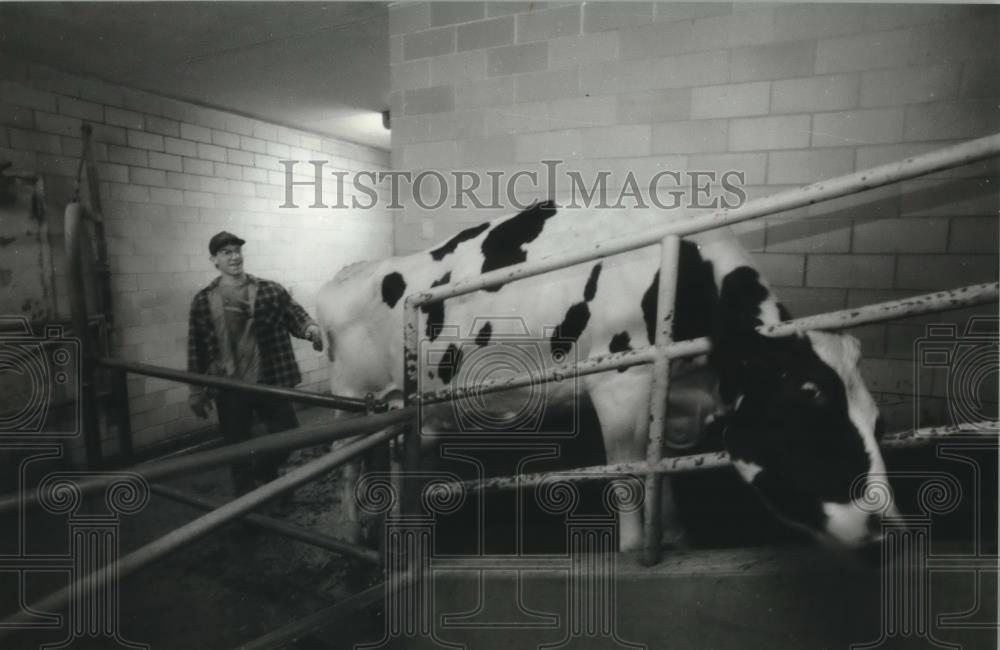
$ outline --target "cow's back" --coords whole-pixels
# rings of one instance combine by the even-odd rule
[[[333,340],[331,349],[334,365],[332,391],[337,394],[363,394],[370,391],[383,396],[402,387],[403,306],[406,296],[432,287],[478,277],[485,272],[524,262],[592,248],[595,244],[666,223],[668,219],[662,211],[636,210],[552,210],[552,214],[540,213],[537,206],[518,215],[475,226],[434,247],[415,254],[349,266],[321,290],[318,310],[323,328]],[[457,341],[471,342],[516,333],[546,349],[546,366],[552,367],[553,340],[573,342],[563,363],[603,354],[648,346],[652,337],[651,320],[655,313],[655,280],[659,265],[659,247],[653,246],[508,283],[496,290],[480,291],[449,299],[420,313],[421,359],[421,391],[434,390],[449,384],[451,377],[443,376],[437,360]],[[723,263],[715,265],[719,274],[747,261],[730,237],[713,235],[710,246]]]

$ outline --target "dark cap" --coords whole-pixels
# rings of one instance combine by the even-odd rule
[[[214,256],[221,248],[229,244],[236,244],[242,246],[246,241],[227,231],[222,231],[210,238],[209,247],[210,254]]]

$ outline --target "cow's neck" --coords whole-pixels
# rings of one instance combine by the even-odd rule
[[[698,305],[712,319],[726,317],[728,326],[746,327],[777,323],[788,318],[787,312],[772,291],[766,279],[762,277],[749,254],[728,228],[692,236],[682,249],[678,291],[678,310],[683,309],[684,305],[682,301],[685,292],[711,296],[712,305]],[[712,334],[710,326],[700,328],[696,336]]]
[[[746,353],[745,347],[753,343],[753,329],[760,325],[773,324],[788,319],[789,315],[774,295],[767,282],[759,273],[749,255],[734,237],[715,232],[697,239],[696,259],[702,260],[703,268],[711,268],[714,305],[711,307],[707,331],[698,334],[707,335],[713,340],[713,350],[710,356],[710,363],[720,375],[720,396],[724,404],[732,405],[739,395],[743,372],[740,361]]]

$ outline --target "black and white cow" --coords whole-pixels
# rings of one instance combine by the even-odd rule
[[[766,337],[753,328],[789,318],[746,253],[727,229],[682,241],[674,326],[675,341],[708,335],[714,343],[710,358],[673,364],[667,428],[695,430],[720,413],[725,417],[724,440],[740,476],[754,487],[780,518],[825,540],[852,548],[877,539],[881,518],[860,505],[861,491],[886,472],[876,439],[879,412],[858,371],[860,344],[851,336],[811,331],[792,336]],[[403,302],[408,294],[534,259],[587,248],[600,241],[664,224],[663,212],[635,210],[567,210],[546,201],[517,214],[468,228],[440,245],[421,253],[348,266],[320,291],[318,312],[332,362],[332,393],[359,396],[370,392],[392,401],[400,398],[403,378]],[[659,247],[653,246],[451,299],[422,309],[422,390],[437,389],[462,378],[456,343],[443,326],[454,326],[462,339],[484,348],[504,335],[495,328],[511,316],[522,320],[536,341],[549,342],[545,366],[651,345],[653,340],[659,272]],[[633,462],[645,458],[652,365],[642,365],[547,385],[549,403],[568,403],[584,390],[597,410],[609,463]],[[524,406],[525,396],[521,389],[488,395],[478,406],[502,422]],[[623,551],[640,546],[641,522],[638,514],[621,517],[620,541]],[[426,412],[439,428],[455,427],[453,405],[444,403]],[[439,351],[437,364],[426,350]]]

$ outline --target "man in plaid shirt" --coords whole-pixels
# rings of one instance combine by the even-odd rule
[[[220,272],[220,276],[196,294],[192,302],[189,319],[188,354],[188,371],[196,373],[229,377],[249,382],[291,387],[301,382],[301,376],[291,345],[289,334],[312,341],[315,350],[322,351],[322,338],[319,326],[280,284],[249,275],[243,270],[242,239],[224,230],[209,241],[210,260]],[[206,419],[214,398],[223,439],[229,444],[249,439],[255,412],[271,433],[297,427],[298,421],[291,403],[284,400],[234,391],[215,391],[192,385],[189,403],[193,413]],[[235,493],[242,494],[255,488],[255,481],[267,482],[277,477],[278,468],[288,455],[281,453],[257,460],[256,467],[247,461],[231,466]]]

